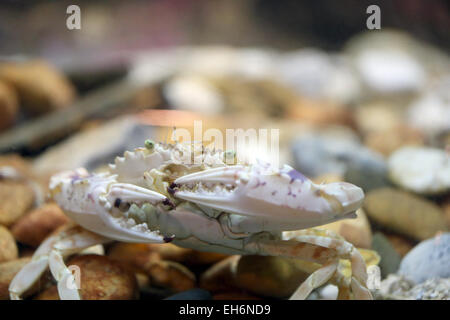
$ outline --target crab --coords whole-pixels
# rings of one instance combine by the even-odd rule
[[[171,242],[182,247],[228,254],[250,255],[267,255],[301,259],[319,265],[292,295],[291,299],[306,299],[312,291],[328,282],[336,284],[339,289],[339,298],[372,299],[372,295],[367,285],[368,276],[365,262],[359,251],[350,243],[329,231],[314,228],[337,220],[355,217],[355,211],[361,206],[364,196],[362,189],[349,183],[343,182],[316,184],[290,166],[276,167],[264,162],[241,163],[234,152],[208,149],[193,143],[164,144],[147,140],[144,147],[125,152],[122,157],[117,157],[107,172],[90,173],[83,169],[62,172],[50,177],[50,193],[53,198],[76,224],[52,235],[43,242],[34,254],[31,261],[20,270],[11,283],[9,289],[11,299],[19,299],[40,277],[48,268],[57,283],[58,294],[61,299],[81,299],[79,286],[75,285],[75,276],[63,261],[68,257],[92,246],[117,241],[140,243],[164,243]],[[343,259],[351,263],[351,277],[344,276],[338,265]]]

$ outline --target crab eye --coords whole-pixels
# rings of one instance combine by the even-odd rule
[[[154,141],[147,139],[149,140],[145,140],[145,144],[144,142],[146,148],[149,150],[153,150],[155,146],[155,145]]]

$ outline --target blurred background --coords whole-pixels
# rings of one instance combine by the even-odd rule
[[[73,1],[5,1],[0,3],[0,164],[4,168],[0,173],[0,197],[9,201],[8,208],[20,206],[14,213],[0,204],[0,224],[10,228],[19,246],[19,257],[28,256],[46,235],[65,221],[56,219],[47,226],[39,239],[28,239],[23,225],[31,226],[30,211],[49,204],[45,196],[49,176],[57,171],[79,167],[101,170],[123,152],[142,145],[146,138],[170,143],[174,128],[193,130],[194,120],[203,120],[203,129],[252,128],[280,129],[279,161],[290,165],[318,183],[344,180],[362,187],[366,194],[366,203],[355,221],[337,223],[329,227],[360,248],[373,249],[382,259],[367,255],[372,264],[380,263],[384,280],[390,274],[405,274],[412,279],[407,290],[391,287],[397,278],[386,284],[382,297],[416,297],[417,285],[432,278],[428,297],[448,297],[450,263],[447,231],[450,224],[450,35],[449,1],[402,0],[382,1],[351,0],[279,1],[260,0],[234,1],[221,0],[77,1],[81,11],[81,30],[68,30],[66,9]],[[229,291],[202,284],[217,297],[286,297],[303,266],[289,264],[295,279],[286,277],[280,291],[238,277]],[[401,266],[402,260],[418,243],[437,235],[447,234],[443,247],[431,247],[427,252],[436,252],[437,260],[416,254]],[[375,3],[381,10],[381,30],[368,30],[366,8]],[[23,181],[12,187],[5,180],[18,176],[34,182],[30,200],[24,198]],[[261,275],[257,269],[242,269],[273,280],[278,271],[275,263],[272,269]],[[138,249],[118,247],[120,259]],[[160,282],[157,286],[180,292],[173,284]],[[206,267],[225,257],[221,256],[205,260]],[[188,278],[201,277],[201,272],[194,268]],[[413,274],[412,269],[426,270],[421,275]],[[180,260],[189,266],[194,259]],[[423,262],[424,268],[410,268]],[[439,249],[446,252],[442,259]]]

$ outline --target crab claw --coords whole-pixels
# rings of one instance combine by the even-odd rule
[[[84,168],[73,171],[63,172],[52,177],[50,183],[50,190],[54,199],[67,214],[71,218],[80,225],[89,230],[107,237],[127,242],[147,242],[164,243],[166,238],[157,231],[149,230],[147,223],[137,223],[127,217],[127,211],[132,205],[137,206],[150,204],[155,205],[167,201],[166,197],[156,192],[127,183],[117,183],[115,175],[97,174],[90,175]]]
[[[218,210],[256,218],[261,218],[269,223],[274,221],[283,222],[283,226],[287,226],[293,230],[327,223],[345,218],[355,217],[354,211],[360,207],[364,198],[362,189],[349,183],[342,182],[319,185],[315,184],[310,180],[289,166],[284,166],[281,170],[262,164],[255,164],[250,167],[240,165],[216,168],[190,174],[179,178],[175,180],[175,197]]]

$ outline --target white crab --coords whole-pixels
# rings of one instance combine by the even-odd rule
[[[171,241],[178,246],[230,254],[251,254],[281,256],[301,259],[317,263],[323,266],[308,277],[291,298],[304,299],[316,288],[331,280],[340,288],[340,298],[372,299],[372,295],[366,286],[367,275],[365,262],[356,248],[341,238],[330,233],[308,228],[355,216],[355,211],[361,206],[364,196],[360,188],[345,182],[317,185],[289,166],[278,169],[264,163],[248,164],[237,164],[234,153],[208,150],[193,144],[156,144],[147,140],[144,148],[139,148],[118,157],[107,173],[90,174],[84,169],[61,173],[51,177],[50,188],[52,196],[68,215],[79,225],[51,236],[44,241],[35,253],[31,262],[16,275],[9,287],[11,299],[19,299],[48,268],[57,282],[60,299],[81,299],[78,287],[66,285],[76,279],[64,262],[65,258],[91,246],[116,240],[126,242],[149,243],[163,243]],[[343,277],[338,267],[340,259],[351,260],[352,279]]]

